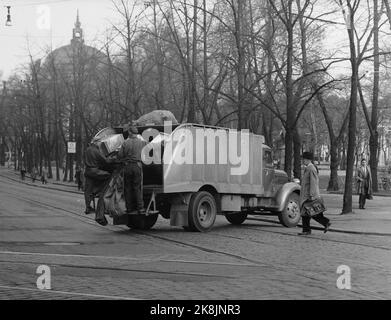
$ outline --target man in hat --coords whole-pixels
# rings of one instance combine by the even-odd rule
[[[320,198],[318,170],[312,162],[315,158],[311,152],[304,152],[302,156],[305,167],[302,179],[301,185],[300,200],[300,204],[302,219],[303,231],[298,235],[307,235],[311,234],[311,230],[310,225],[311,216],[306,215],[303,206],[306,201],[312,201]],[[329,219],[323,216],[323,213],[317,215],[312,217],[316,221],[324,226],[324,232],[326,233],[331,225]]]
[[[366,160],[364,157],[361,161],[361,165],[357,170],[357,185],[359,197],[359,209],[365,209],[365,205],[367,197],[368,198],[372,198],[372,178],[371,171],[366,162]]]
[[[124,188],[126,207],[128,213],[137,210],[139,214],[145,212],[143,200],[142,187],[142,164],[141,155],[143,148],[148,143],[138,137],[138,129],[132,125],[127,125],[123,127],[128,133],[128,137],[123,144],[118,154],[118,159],[125,163],[124,174]]]

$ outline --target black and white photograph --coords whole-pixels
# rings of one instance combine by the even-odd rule
[[[391,300],[391,0],[0,0],[0,298],[3,302],[47,300],[130,300],[142,307],[143,319],[203,318],[242,318],[250,311],[244,303],[289,300]],[[305,304],[295,310],[304,313]]]

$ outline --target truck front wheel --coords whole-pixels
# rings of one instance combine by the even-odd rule
[[[247,213],[245,212],[237,212],[235,213],[225,214],[226,219],[232,224],[236,225],[240,225],[241,224],[245,221],[247,217]]]
[[[208,231],[212,228],[216,218],[217,210],[216,202],[213,196],[208,192],[204,191],[200,191],[192,195],[191,199],[190,199],[188,215],[189,229],[193,231],[204,232]]]
[[[300,213],[300,204],[299,200],[300,198],[298,194],[296,193],[291,193],[288,198],[285,207],[282,211],[278,213],[278,217],[281,224],[286,227],[296,227],[299,222],[301,216]]]

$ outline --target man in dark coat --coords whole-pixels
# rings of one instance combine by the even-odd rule
[[[142,165],[141,156],[142,150],[147,143],[147,142],[141,139],[137,136],[138,132],[137,128],[133,126],[127,126],[123,129],[128,131],[128,136],[121,148],[118,154],[118,159],[125,163],[124,172],[124,188],[126,207],[128,213],[137,210],[139,214],[145,212],[143,200],[142,187]]]
[[[310,220],[312,218],[316,221],[324,226],[324,232],[327,232],[331,224],[330,223],[328,218],[324,217],[323,212],[315,216],[308,216],[304,209],[304,203],[308,201],[312,201],[320,198],[319,185],[318,170],[312,162],[314,158],[312,152],[304,152],[302,158],[303,156],[303,162],[305,166],[304,172],[302,178],[300,196],[300,204],[302,219],[303,231],[298,235],[307,235],[311,234]]]
[[[104,192],[111,177],[111,173],[107,170],[111,163],[112,164],[113,160],[107,158],[102,155],[96,142],[93,140],[86,150],[84,159],[85,163],[85,188],[84,192],[86,209],[85,213],[88,214],[94,211],[90,204],[94,194],[99,196],[96,213],[96,221],[103,225],[107,225],[107,221],[104,215],[104,202],[103,198]]]
[[[364,209],[365,207],[365,203],[367,198],[372,196],[372,177],[370,168],[368,167],[366,163],[366,159],[362,159],[361,161],[361,165],[357,170],[357,183],[359,198],[359,209]]]

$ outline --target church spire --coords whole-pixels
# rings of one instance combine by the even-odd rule
[[[83,30],[81,27],[81,25],[79,17],[79,11],[77,8],[77,12],[76,21],[73,30],[73,37],[71,41],[71,44],[82,43],[84,42],[83,37]]]
[[[76,28],[81,28],[81,24],[79,18],[79,9],[77,9],[77,15],[75,25]]]

